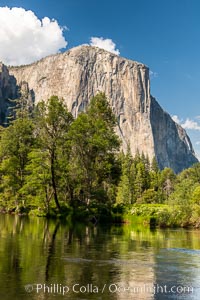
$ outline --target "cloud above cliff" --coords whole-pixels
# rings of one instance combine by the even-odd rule
[[[180,125],[185,129],[197,130],[200,131],[200,126],[196,121],[190,120],[188,117],[185,122],[182,124]]]
[[[192,120],[188,118],[184,121],[181,119],[176,115],[175,115],[171,117],[173,118],[172,119],[177,123],[183,127],[184,129],[195,130],[200,131],[200,124],[196,121]]]
[[[25,9],[16,7],[12,8],[4,7],[0,7],[0,60],[9,65],[16,65],[27,64],[37,60],[45,56],[59,52],[59,50],[67,46],[67,42],[63,36],[63,32],[66,28],[61,27],[56,20],[45,17],[41,20],[34,14],[31,10],[27,11]]]
[[[172,115],[174,116],[171,116],[173,120],[174,121],[178,124],[181,124],[182,120],[181,121],[177,115]]]
[[[150,69],[149,74],[150,78],[153,79],[158,77],[158,73],[151,70]]]
[[[116,44],[111,40],[113,39],[105,39],[102,37],[98,38],[100,37],[91,37],[90,41],[90,45],[93,46],[101,48],[117,55],[121,54],[119,53],[121,52],[117,49],[116,48]]]

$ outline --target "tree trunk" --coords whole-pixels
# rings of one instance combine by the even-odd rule
[[[58,200],[57,189],[55,177],[55,172],[54,165],[55,159],[54,154],[54,150],[51,154],[51,169],[52,185],[54,197],[54,200],[56,204],[57,209],[60,210],[60,205]]]

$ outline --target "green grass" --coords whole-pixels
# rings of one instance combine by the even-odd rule
[[[133,222],[136,217],[140,217],[143,222],[150,224],[151,220],[155,220],[155,225],[161,227],[189,227],[191,226],[196,227],[200,227],[200,205],[191,205],[185,206],[175,205],[173,206],[165,204],[134,204],[125,209],[123,214],[122,221],[126,221]]]

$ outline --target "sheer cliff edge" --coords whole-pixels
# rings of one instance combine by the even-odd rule
[[[172,168],[175,172],[179,172],[197,162],[191,142],[184,129],[172,120],[169,114],[164,111],[150,93],[149,69],[143,64],[120,57],[99,48],[88,46],[79,46],[66,52],[50,56],[30,65],[15,67],[7,67],[0,63],[0,121],[2,125],[5,120],[7,115],[8,99],[15,99],[21,89],[25,87],[28,92],[30,101],[37,103],[41,100],[47,99],[54,94],[63,99],[75,117],[86,108],[92,96],[96,95],[100,91],[105,93],[118,120],[118,126],[116,130],[122,141],[122,147],[125,152],[129,144],[133,155],[138,151],[143,152],[151,159],[155,156],[161,169],[168,167]]]

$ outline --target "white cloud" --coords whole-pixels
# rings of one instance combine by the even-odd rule
[[[198,131],[200,130],[200,126],[196,121],[190,120],[188,117],[185,122],[180,125],[185,129],[199,130]]]
[[[179,124],[185,129],[196,130],[200,131],[200,124],[199,126],[198,122],[192,120],[188,118],[183,122],[183,120],[182,119],[178,119],[180,118],[176,115],[173,115],[172,118],[175,122]]]
[[[158,73],[151,70],[150,69],[149,74],[151,79],[158,77]]]
[[[100,38],[98,37],[91,37],[90,41],[90,45],[93,46],[98,47],[113,53],[117,55],[121,54],[119,53],[121,52],[117,49],[116,48],[116,44],[111,40],[113,39],[105,39],[101,37]]]
[[[172,115],[174,116],[171,116],[174,121],[179,124],[181,124],[182,119],[181,121],[177,115]]]
[[[66,28],[60,26],[56,20],[51,20],[47,17],[45,17],[40,21],[35,14],[31,10],[27,11],[25,9],[16,7],[12,8],[4,7],[0,7],[0,60],[6,64],[13,65],[17,65],[30,63],[39,59],[45,56],[59,52],[59,49],[66,47],[67,43],[63,35],[63,30],[66,30]]]

